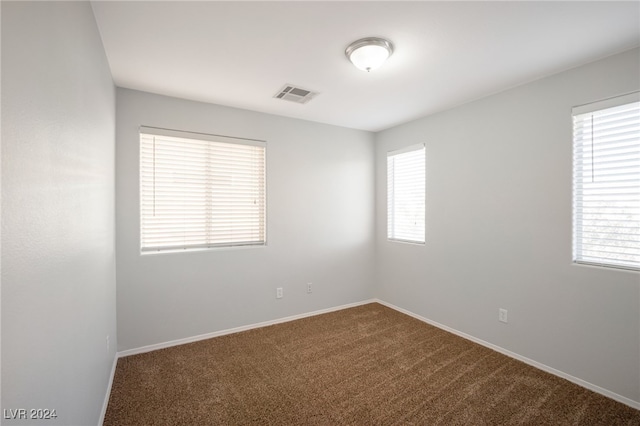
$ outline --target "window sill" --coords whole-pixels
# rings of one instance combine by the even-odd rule
[[[209,252],[226,251],[230,251],[245,250],[267,248],[267,243],[259,245],[258,244],[252,245],[222,246],[214,247],[189,248],[187,249],[172,249],[153,251],[152,250],[139,252],[141,256],[150,256],[170,254],[180,254]]]

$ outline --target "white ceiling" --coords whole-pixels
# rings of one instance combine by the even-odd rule
[[[122,87],[371,131],[377,131],[640,45],[640,2],[244,2],[113,2],[92,1],[93,8],[116,85]],[[350,42],[366,36],[387,37],[395,46],[395,53],[383,67],[369,74],[355,68],[345,57],[344,50]],[[305,105],[274,99],[275,94],[286,82],[321,93]]]

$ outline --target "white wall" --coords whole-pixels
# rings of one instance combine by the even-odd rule
[[[209,104],[195,102],[124,89],[117,89],[117,176],[117,290],[118,346],[121,351],[280,318],[364,300],[371,296],[373,275],[374,219],[374,147],[371,133]],[[139,125],[267,140],[267,248],[220,249],[196,252],[140,255],[139,239]],[[284,298],[275,300],[276,287],[284,287]],[[306,282],[313,282],[313,293],[306,294]]]
[[[639,89],[640,63],[636,49],[594,63],[524,85],[451,110],[408,123],[377,134],[376,220],[377,276],[376,296],[400,307],[579,378],[635,401],[640,401],[640,273],[573,265],[571,261],[571,178],[572,158],[571,107]],[[420,142],[426,142],[427,174],[426,244],[422,246],[386,242],[386,151]],[[509,324],[498,323],[498,308],[508,309]]]
[[[85,2],[2,2],[2,361],[2,409],[57,409],[56,421],[29,420],[6,421],[2,424],[34,424],[89,425],[98,423],[115,354],[116,329],[115,312],[115,229],[114,202],[115,90],[90,5]],[[111,337],[112,346],[107,353],[106,335]]]

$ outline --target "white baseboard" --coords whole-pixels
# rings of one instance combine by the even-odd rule
[[[615,400],[636,409],[640,409],[640,402],[628,398],[551,367],[470,335],[434,321],[379,299],[370,299],[363,301],[277,319],[190,337],[141,347],[118,352],[115,357],[106,396],[99,423],[101,426],[105,416],[112,384],[115,372],[116,363],[118,358],[129,356],[216,337],[268,326],[287,322],[376,302],[429,324],[518,360],[539,369],[567,380],[578,385]]]
[[[372,299],[363,301],[352,303],[330,308],[315,311],[286,317],[277,319],[224,330],[204,334],[166,342],[136,348],[122,351],[117,353],[117,357],[119,358],[166,348],[221,336],[273,325],[322,314],[341,310],[367,304],[376,302],[378,300]]]
[[[118,357],[118,354],[116,353],[113,360],[112,367],[108,384],[106,391],[105,397],[99,420],[98,426],[102,426],[103,425],[107,409],[113,383],[115,374]]]
[[[439,323],[387,302],[375,298],[374,301],[402,313],[466,339],[474,342],[539,369],[567,380],[576,384],[629,406],[636,409],[640,409],[640,402],[630,399],[576,377],[503,348]]]

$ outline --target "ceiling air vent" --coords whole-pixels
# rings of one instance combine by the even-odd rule
[[[289,101],[301,104],[305,104],[318,94],[317,92],[313,92],[309,90],[294,86],[294,85],[286,84],[282,89],[278,91],[274,97],[280,99]]]

